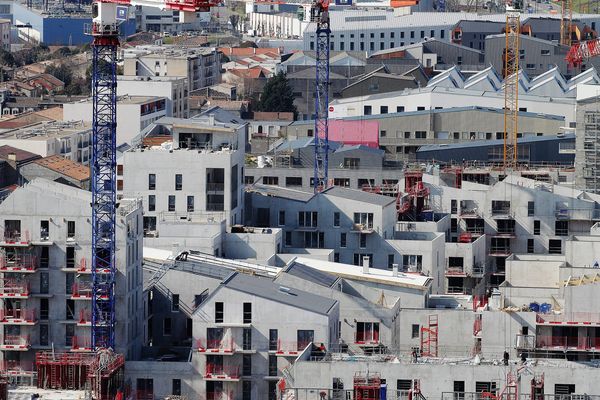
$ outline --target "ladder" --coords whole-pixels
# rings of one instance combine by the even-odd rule
[[[428,327],[421,327],[421,355],[424,356],[434,357],[438,357],[438,314],[428,315]]]

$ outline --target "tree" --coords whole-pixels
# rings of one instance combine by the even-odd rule
[[[1,66],[10,67],[14,66],[15,62],[14,56],[9,52],[5,50],[0,49],[0,64]]]
[[[284,73],[281,72],[268,80],[264,88],[259,101],[256,107],[258,111],[281,112],[293,112],[296,119],[297,114],[297,110],[294,104],[294,100],[293,91]]]
[[[73,74],[71,68],[65,64],[59,64],[58,66],[50,64],[46,67],[45,72],[52,75],[58,79],[65,83],[65,88],[70,85],[73,81]]]

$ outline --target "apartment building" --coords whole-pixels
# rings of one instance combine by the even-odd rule
[[[116,112],[117,116],[117,144],[130,143],[139,136],[142,131],[155,121],[167,115],[167,98],[153,95],[136,96],[124,95],[117,98],[117,108]],[[83,121],[91,123],[93,102],[91,98],[87,98],[76,102],[70,102],[63,104],[63,119],[67,121]]]
[[[124,75],[134,76],[183,77],[187,79],[188,87],[188,93],[203,88],[216,84],[220,82],[221,59],[222,53],[214,49],[206,48],[180,48],[173,46],[164,46],[147,45],[125,50],[123,55],[124,59]]]
[[[6,130],[0,133],[0,145],[6,145],[46,157],[53,155],[60,155],[71,160],[87,165],[91,157],[91,124],[83,122],[58,122],[53,122],[39,123],[32,126],[18,129]]]
[[[169,117],[184,118],[188,118],[188,87],[186,78],[170,76],[139,76],[119,75],[117,78],[117,96],[146,96],[149,92],[158,97],[162,97],[166,99],[165,108],[165,115]],[[142,123],[143,128],[148,125]]]
[[[91,265],[91,213],[89,192],[39,178],[12,192],[0,205],[0,225],[2,229],[2,239],[0,243],[1,277],[0,298],[2,318],[2,341],[0,351],[5,372],[25,381],[34,375],[35,351],[40,350],[83,352],[91,351],[91,302],[92,298]],[[122,199],[117,210],[116,298],[118,306],[116,312],[116,350],[130,359],[139,357],[141,348],[143,308],[142,297],[142,211],[140,201],[133,199]]]
[[[158,247],[172,245],[168,238],[172,235],[193,240],[195,236],[178,229],[193,229],[187,222],[201,221],[205,225],[214,225],[209,232],[216,234],[227,225],[239,224],[243,219],[244,199],[242,193],[246,132],[246,125],[228,113],[217,109],[212,109],[191,119],[170,118],[166,117],[156,121],[150,129],[151,136],[155,134],[167,139],[160,146],[139,145],[125,152],[118,166],[118,192],[125,197],[141,197],[144,201],[144,231],[148,240],[156,239],[153,244]],[[190,246],[191,242],[183,242],[181,246]]]

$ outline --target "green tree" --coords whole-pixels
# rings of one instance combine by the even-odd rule
[[[45,74],[46,73],[50,74],[64,82],[66,88],[68,86],[73,82],[73,74],[71,68],[65,64],[60,64],[58,65],[48,65],[45,70]]]
[[[264,88],[259,101],[256,107],[258,111],[281,112],[293,112],[296,119],[297,114],[297,110],[294,104],[294,100],[293,91],[284,73],[281,72],[268,80]]]
[[[9,52],[5,50],[0,50],[0,65],[3,66],[10,67],[14,66],[15,62],[14,56]]]

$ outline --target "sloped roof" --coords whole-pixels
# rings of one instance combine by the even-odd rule
[[[332,299],[323,297],[316,294],[282,286],[267,278],[252,276],[245,274],[235,272],[220,284],[226,288],[264,298],[279,303],[327,316],[337,303],[337,301]]]
[[[89,167],[74,161],[70,160],[59,155],[54,155],[34,161],[37,165],[43,166],[51,170],[76,180],[81,181],[88,180],[90,177],[90,172]]]
[[[321,192],[329,196],[337,197],[369,204],[376,205],[384,207],[388,205],[396,202],[396,198],[388,196],[380,195],[359,190],[346,188],[337,186],[333,186]]]
[[[3,159],[8,160],[10,154],[15,154],[17,162],[32,161],[42,157],[39,155],[28,151],[22,150],[8,145],[0,146],[0,158]]]

